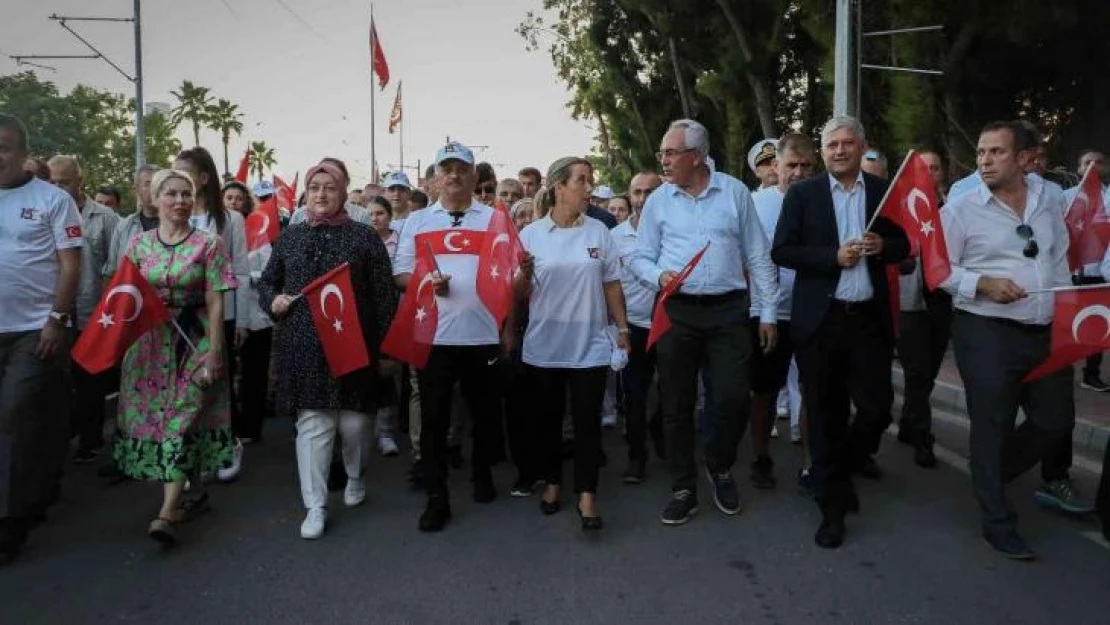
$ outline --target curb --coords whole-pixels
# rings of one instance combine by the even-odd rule
[[[1102,425],[1077,417],[1072,436],[1075,451],[1082,454],[1101,458],[1110,438],[1110,427]],[[935,410],[947,412],[961,422],[963,427],[969,427],[969,419],[966,410],[966,395],[963,387],[937,380],[929,402]],[[899,366],[892,366],[892,380],[894,391],[900,395],[903,388],[903,372]],[[1022,414],[1019,408],[1019,416]]]

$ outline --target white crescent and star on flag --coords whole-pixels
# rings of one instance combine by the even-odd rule
[[[930,216],[933,214],[932,207],[926,194],[920,188],[914,187],[908,194],[906,199],[907,209],[915,221],[920,225],[922,233],[927,237],[931,235],[935,230],[932,219],[922,220],[917,212],[917,205],[919,201],[924,202]]]
[[[510,239],[507,233],[502,232],[495,237],[489,249],[491,258],[496,252],[497,246],[501,244],[508,244]],[[500,273],[496,264],[491,266],[490,274],[492,278],[500,278]]]
[[[452,231],[445,234],[443,238],[443,244],[446,249],[451,252],[461,252],[470,248],[472,241],[462,232],[456,231]],[[456,241],[459,237],[463,237],[460,246]]]
[[[419,304],[421,297],[421,295],[426,284],[433,282],[433,277],[431,273],[426,273],[423,277],[418,285],[416,293],[416,300]],[[416,321],[419,323],[423,322],[427,314],[423,307],[418,305],[415,315]]]
[[[1101,304],[1095,304],[1083,308],[1074,318],[1072,322],[1072,334],[1074,339],[1077,343],[1081,342],[1078,336],[1078,333],[1084,321],[1089,318],[1095,316],[1101,317],[1106,323],[1106,330],[1100,342],[1105,342],[1110,336],[1110,308]]]
[[[328,315],[326,304],[329,295],[334,295],[339,302],[339,310],[338,312],[341,316],[345,308],[345,301],[341,290],[333,283],[329,283],[321,290],[319,303],[321,312],[325,318],[333,322],[332,326],[337,333],[341,333],[343,330],[342,322],[338,317],[334,318]]]
[[[132,284],[122,284],[110,290],[104,300],[105,310],[108,306],[108,304],[115,295],[121,293],[131,296],[135,305],[135,310],[131,315],[121,320],[124,324],[135,320],[140,314],[142,310],[144,301],[141,293],[137,287]],[[104,329],[116,323],[113,315],[103,311],[98,322]]]

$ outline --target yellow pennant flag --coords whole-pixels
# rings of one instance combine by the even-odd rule
[[[388,132],[393,134],[402,121],[402,85],[399,81],[396,96],[389,119]]]

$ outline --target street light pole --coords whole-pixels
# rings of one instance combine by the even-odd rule
[[[134,17],[135,69],[134,81],[135,85],[136,119],[135,146],[135,171],[145,165],[145,118],[143,90],[142,50],[141,33],[141,0],[134,0]]]
[[[852,37],[853,23],[851,7],[853,0],[836,0],[834,59],[834,87],[833,110],[835,116],[850,115],[855,109],[853,101],[855,90],[853,83],[856,74],[853,61],[855,57],[852,53]]]

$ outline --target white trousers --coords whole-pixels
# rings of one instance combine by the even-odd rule
[[[296,451],[300,484],[304,506],[309,509],[326,507],[328,492],[327,486],[328,476],[337,429],[341,437],[343,462],[348,479],[360,479],[363,474],[369,451],[368,437],[370,428],[369,416],[359,412],[343,410],[300,410],[298,414],[297,424]]]

